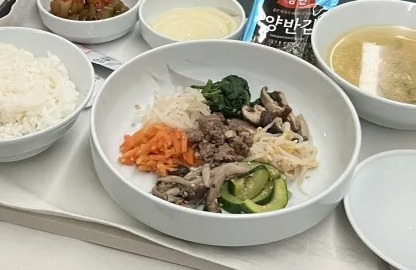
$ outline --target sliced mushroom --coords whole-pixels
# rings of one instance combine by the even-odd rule
[[[200,185],[196,185],[196,186],[192,188],[192,192],[188,191],[190,190],[185,190],[183,191],[187,193],[187,197],[183,197],[191,204],[199,205],[205,198],[207,194],[208,188],[205,186],[201,184]],[[184,196],[185,194],[181,195]]]
[[[267,92],[268,88],[267,87],[263,87],[261,91],[260,99],[261,99],[262,104],[266,109],[267,111],[279,113],[277,114],[280,115],[284,112],[284,107],[279,106],[279,104],[271,98],[271,97]]]
[[[219,212],[221,211],[217,201],[220,191],[220,189],[224,181],[235,175],[246,173],[250,170],[248,167],[234,163],[227,163],[214,168],[211,172],[212,179],[211,180],[211,186],[208,192],[206,200],[206,205],[204,209],[205,211],[214,212]]]
[[[174,203],[181,206],[186,207],[190,207],[187,201],[186,201],[182,198],[179,197],[169,196],[167,200],[169,202]]]
[[[196,178],[195,180],[189,181],[184,178],[177,176],[167,176],[159,178],[158,177],[158,181],[159,181],[167,183],[176,183],[181,185],[190,187],[200,183],[202,182],[202,177]]]
[[[187,200],[188,200],[192,199],[195,195],[195,190],[194,192],[193,188],[189,187],[182,187],[182,188],[179,193],[178,195],[179,195],[183,198]]]
[[[289,105],[287,101],[287,99],[284,93],[279,91],[275,91],[269,94],[271,98],[275,101],[281,106],[283,107],[284,106]]]
[[[182,182],[179,176],[175,178],[170,178],[170,181],[174,181],[176,182],[165,182],[159,181],[157,185],[152,189],[152,194],[164,200],[183,206],[190,207],[189,204],[194,204],[198,205],[204,200],[207,193],[208,188],[202,184],[202,177],[197,178],[199,182],[184,180],[193,184],[191,185],[183,185],[177,182]],[[161,180],[167,180],[166,177]]]
[[[165,192],[164,193],[169,196],[176,196],[180,195],[181,191],[181,189],[180,188],[176,186],[177,187],[174,187],[170,189]]]
[[[283,122],[289,121],[292,131],[298,132],[300,128],[300,124],[298,119],[293,112],[291,107],[288,104],[285,94],[281,92],[277,91],[271,93],[267,93],[267,88],[263,88],[261,94],[261,99],[263,104],[268,111],[277,113],[278,117],[282,118]]]
[[[278,116],[285,120],[290,118],[292,114],[294,116],[292,109],[289,105],[286,105],[282,108],[284,108],[283,112]]]
[[[267,93],[267,91],[263,89],[261,95],[262,103],[265,107],[267,111],[277,113],[277,116],[281,118],[284,122],[289,120],[293,122],[293,127],[298,127],[297,124],[296,120],[291,107],[287,104],[287,101],[285,96],[284,93],[276,91],[271,93]]]
[[[277,113],[275,112],[265,111],[261,113],[259,125],[262,127],[266,127],[267,126],[274,121],[277,116]]]
[[[168,199],[168,195],[163,193],[159,190],[157,186],[154,186],[152,190],[152,194],[157,197],[162,198],[160,199],[166,200]]]
[[[287,119],[289,122],[291,126],[292,131],[297,132],[298,132],[300,128],[297,117],[292,113],[290,113],[287,118]]]
[[[210,187],[211,183],[210,177],[211,172],[210,165],[208,164],[204,164],[202,167],[202,181],[203,183],[207,188]]]
[[[264,111],[266,112],[262,112],[260,120],[260,126],[263,128],[268,126],[272,123],[274,124],[270,126],[267,131],[270,133],[275,134],[282,133],[281,126],[283,122],[281,118],[277,116],[277,113],[275,112]]]
[[[184,176],[184,180],[185,179],[189,181],[193,180],[201,176],[201,168],[199,168],[194,170],[193,170],[188,173],[188,174]]]
[[[266,111],[266,109],[260,105],[255,105],[254,107],[247,106],[247,105],[242,107],[242,113],[246,120],[250,122],[252,124],[256,126],[258,126],[260,122],[261,113],[265,111]]]
[[[179,196],[181,193],[181,187],[184,187],[182,186],[176,186],[176,184],[160,182],[158,182],[158,183],[152,190],[152,194],[162,199],[179,205],[186,206],[188,204],[183,198]]]
[[[156,184],[158,190],[162,193],[163,193],[172,188],[176,186],[176,183],[170,183],[158,182],[157,185]]]
[[[183,200],[184,199],[173,196],[168,196],[167,201],[169,202],[176,203]]]

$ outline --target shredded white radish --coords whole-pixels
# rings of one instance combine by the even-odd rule
[[[140,114],[140,118],[141,122],[150,124],[155,123],[163,123],[171,127],[186,130],[197,128],[197,120],[202,116],[210,115],[211,113],[209,106],[204,102],[206,101],[202,94],[198,90],[188,87],[186,88],[178,88],[174,94],[165,95],[155,94],[155,98],[154,102],[151,106],[147,106]]]

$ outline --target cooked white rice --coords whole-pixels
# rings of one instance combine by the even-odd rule
[[[57,56],[50,54],[46,57],[35,57],[33,53],[17,48],[13,45],[0,43],[0,140],[8,139],[18,137],[36,132],[44,129],[61,121],[76,109],[79,98],[79,93],[76,89],[75,85],[69,80],[68,72],[61,61]]]

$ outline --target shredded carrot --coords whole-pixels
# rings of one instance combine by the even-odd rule
[[[193,166],[197,166],[197,161],[195,158],[193,148],[189,146],[186,133],[178,129],[170,127],[164,124],[152,124],[144,127],[132,135],[125,135],[124,140],[120,147],[121,156],[119,158],[119,162],[126,165],[135,165],[140,171],[153,172],[160,176],[166,176],[171,171],[175,170],[176,166],[180,165]]]

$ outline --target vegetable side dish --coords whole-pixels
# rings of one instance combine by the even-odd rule
[[[192,147],[188,147],[188,140],[185,132],[175,128],[172,128],[164,124],[156,124],[152,125],[149,125],[130,136],[126,135],[123,144],[120,148],[122,155],[118,161],[127,165],[132,165],[136,164],[140,170],[144,171],[155,172],[156,174],[164,176],[169,172],[175,170],[178,165],[194,166],[197,165]]]
[[[100,20],[109,18],[114,17],[123,13],[129,10],[123,3],[121,0],[52,0],[50,4],[50,12],[54,15],[63,18],[72,20],[83,21],[87,21]]]
[[[284,93],[277,91],[269,92],[267,87],[262,88],[260,97],[252,103],[249,86],[246,80],[236,75],[230,75],[215,83],[210,79],[205,86],[194,86],[178,89],[176,93],[167,97],[156,95],[153,104],[141,110],[139,114],[143,127],[131,135],[125,135],[124,140],[120,147],[121,155],[118,162],[126,165],[135,166],[141,171],[156,173],[158,179],[152,190],[153,195],[177,205],[218,213],[224,210],[230,213],[258,213],[278,210],[286,207],[289,197],[286,181],[295,181],[300,189],[308,171],[319,166],[316,159],[317,149],[312,144],[308,126],[303,115],[295,115],[290,106]]]
[[[223,113],[227,117],[237,117],[241,115],[241,110],[244,105],[249,105],[251,97],[248,84],[246,80],[235,75],[231,75],[218,82],[213,83],[210,79],[205,86],[190,86],[196,89],[200,89],[202,94],[206,100],[206,103],[210,106],[211,110],[215,112],[219,112]]]

